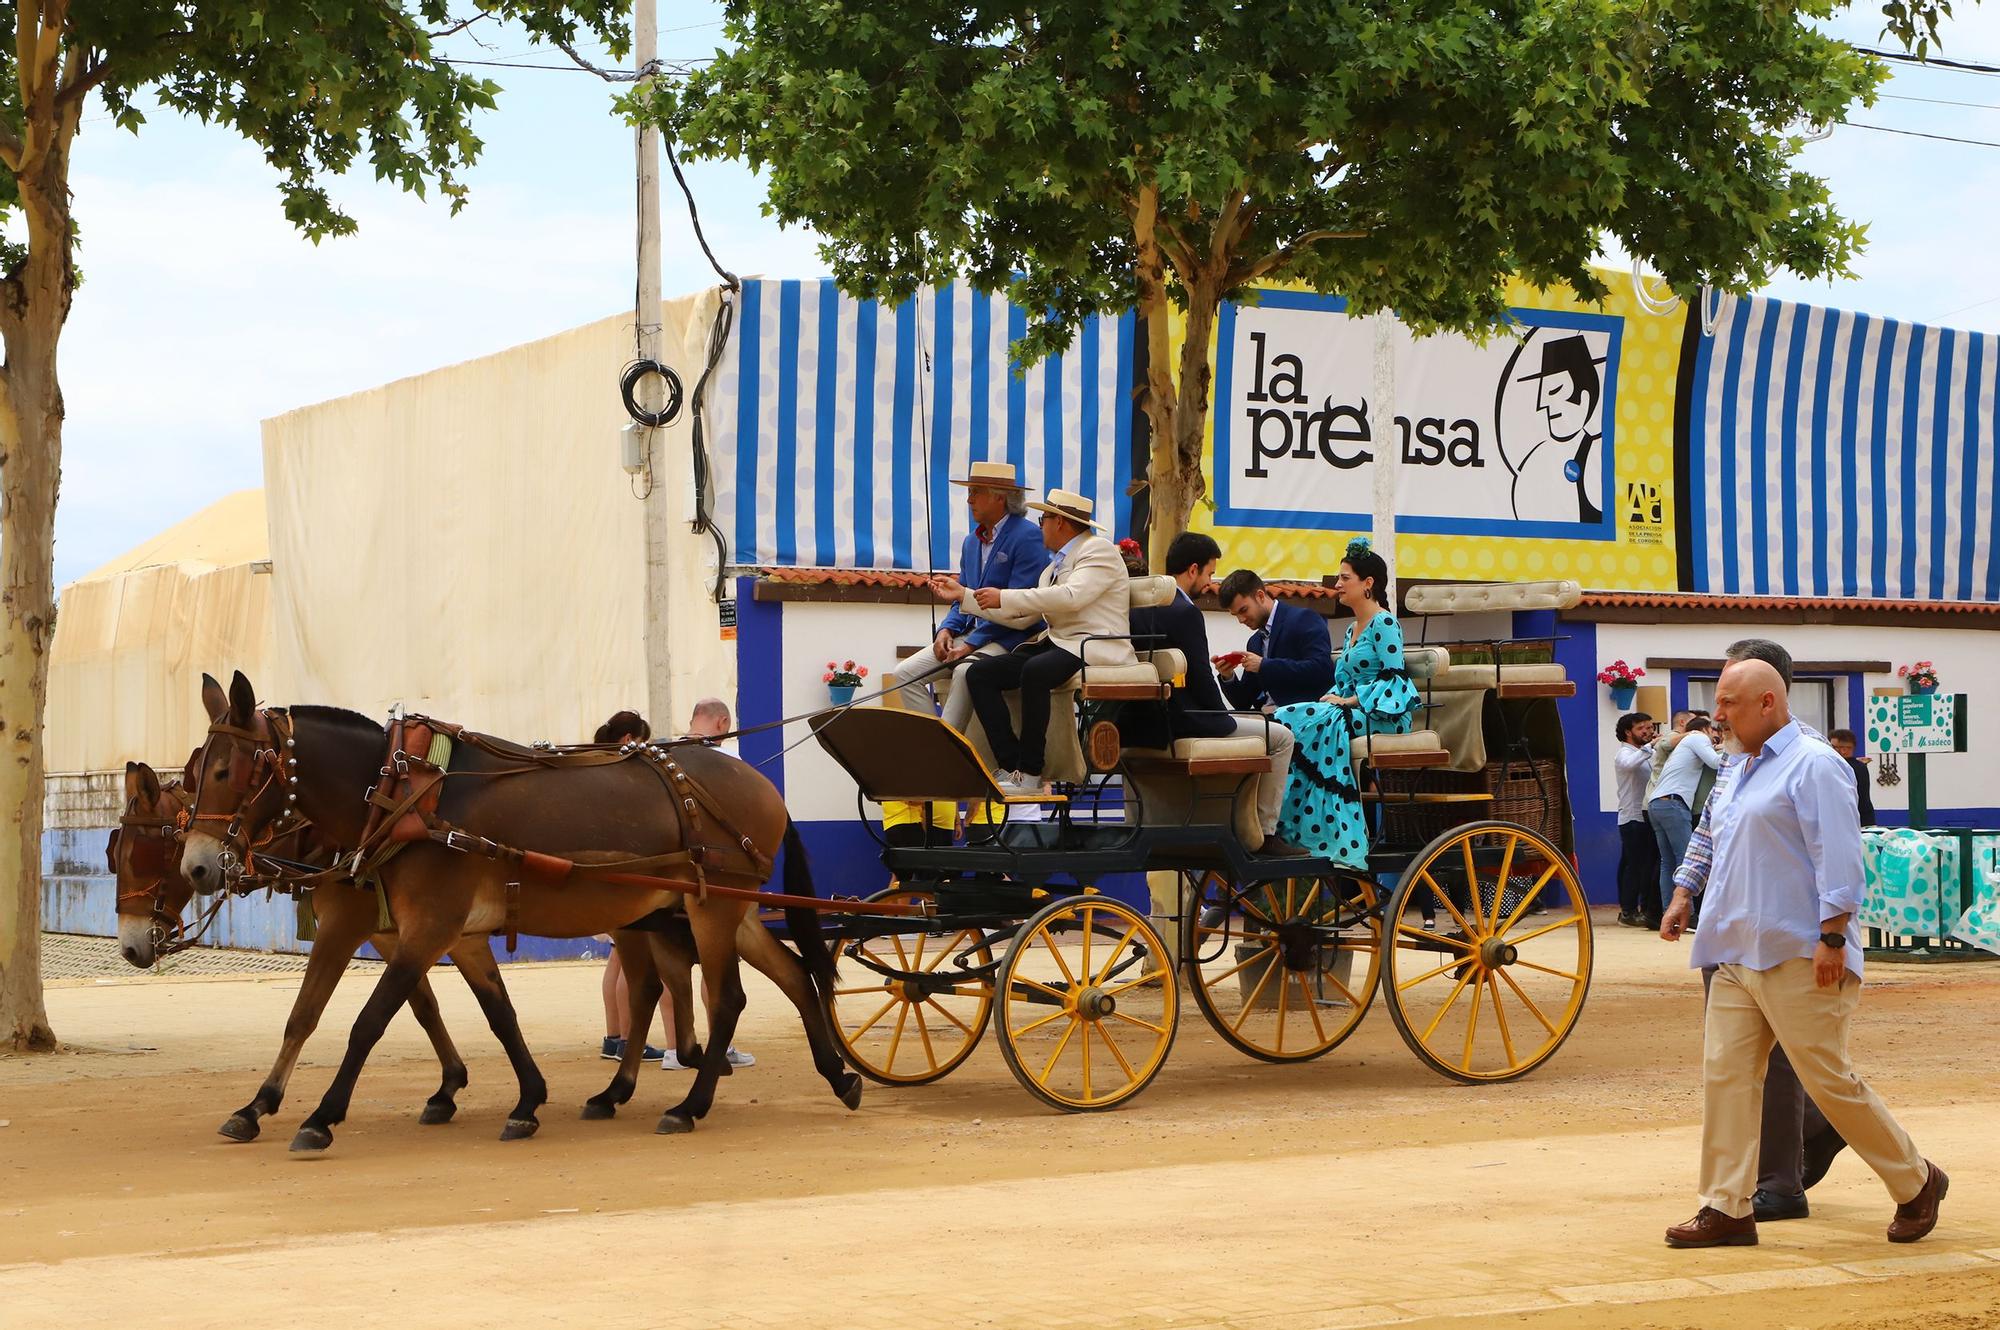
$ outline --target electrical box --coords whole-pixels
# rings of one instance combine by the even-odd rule
[[[646,472],[649,458],[650,430],[634,422],[626,424],[620,431],[620,455],[622,468],[628,475],[636,476]]]

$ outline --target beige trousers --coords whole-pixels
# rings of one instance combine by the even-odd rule
[[[1764,1077],[1773,1041],[1782,1046],[1805,1090],[1853,1150],[1880,1176],[1897,1205],[1913,1199],[1927,1182],[1928,1167],[1912,1141],[1850,1064],[1847,1051],[1848,1024],[1860,997],[1861,981],[1848,972],[1837,989],[1816,987],[1811,959],[1793,959],[1763,972],[1728,963],[1717,968],[1709,994],[1705,1023],[1703,1139],[1700,1178],[1700,1202],[1736,1219],[1750,1215],[1758,1174]]]

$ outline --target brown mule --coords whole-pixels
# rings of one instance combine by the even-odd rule
[[[320,1105],[298,1130],[294,1150],[322,1151],[345,1116],[359,1072],[390,1019],[431,965],[460,937],[509,931],[565,938],[619,930],[665,906],[683,905],[702,966],[711,1024],[699,1071],[685,1099],[661,1116],[661,1132],[686,1132],[708,1111],[744,1001],[736,936],[752,907],[749,900],[604,881],[582,868],[562,882],[547,880],[500,857],[459,851],[429,838],[409,840],[377,865],[398,939],[391,960],[353,1028],[346,1056]],[[703,795],[701,807],[729,809],[727,830],[740,844],[714,838],[690,791],[683,804],[653,761],[600,757],[578,766],[489,743],[462,741],[455,747],[434,816],[460,837],[482,837],[517,850],[584,864],[682,854],[701,847],[707,883],[756,891],[781,844],[787,846],[787,889],[802,896],[812,891],[801,845],[777,790],[755,770],[715,749],[695,744],[673,751],[677,766]],[[370,798],[389,756],[383,727],[361,715],[328,707],[259,710],[249,681],[238,672],[227,694],[210,678],[203,683],[213,725],[198,764],[196,800],[180,866],[198,893],[223,890],[248,847],[281,826],[295,808],[335,846],[362,847],[370,825]],[[787,920],[807,962],[810,998],[800,1008],[817,1068],[850,1109],[859,1103],[860,1080],[845,1068],[825,1019],[834,963],[812,911],[791,910]],[[502,991],[480,997],[515,1061],[523,1092],[502,1134],[504,1140],[533,1135],[547,1087],[523,1048],[512,1007]]]
[[[177,819],[193,796],[175,784],[162,784],[150,765],[127,763],[125,815],[111,836],[106,857],[117,882],[117,907],[121,953],[128,963],[145,970],[158,961],[161,944],[183,929],[182,917],[194,891],[177,867]],[[376,897],[345,882],[328,882],[311,893],[317,931],[277,1060],[253,1099],[221,1125],[219,1133],[235,1141],[253,1141],[259,1134],[259,1119],[278,1110],[299,1055],[361,943],[372,939],[384,956],[394,947],[393,934],[376,934]],[[443,1073],[440,1087],[427,1101],[418,1119],[425,1124],[448,1123],[456,1112],[455,1094],[469,1082],[466,1065],[451,1041],[427,977],[412,990],[409,1006],[437,1052]],[[450,953],[475,994],[484,983],[499,983],[496,967],[484,937],[465,940]],[[311,859],[313,852],[288,840],[272,844],[273,852],[294,859]]]

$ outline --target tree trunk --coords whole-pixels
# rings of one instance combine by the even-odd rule
[[[1165,259],[1157,233],[1158,209],[1157,191],[1149,186],[1141,188],[1133,214],[1135,240],[1139,258],[1137,269],[1138,305],[1148,340],[1148,372],[1143,399],[1150,426],[1151,456],[1148,472],[1150,522],[1147,541],[1149,570],[1161,573],[1168,544],[1183,527],[1194,499],[1184,492],[1171,460],[1174,456],[1178,405],[1170,351],[1171,307],[1166,284]]]
[[[0,283],[0,341],[4,341],[5,365],[0,370],[0,1050],[47,1050],[57,1046],[43,1002],[40,952],[44,758],[43,733],[49,652],[54,626],[53,529],[59,482],[63,404],[57,377],[57,345],[74,290],[66,167],[74,114],[65,114],[33,169],[18,176],[29,254],[19,270]]]

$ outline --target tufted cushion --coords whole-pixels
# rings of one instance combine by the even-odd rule
[[[1167,604],[1172,601],[1177,589],[1174,579],[1163,574],[1130,578],[1130,604],[1132,608],[1154,607]]]
[[[1450,669],[1451,660],[1449,651],[1442,647],[1430,647],[1418,645],[1405,647],[1405,664],[1413,680],[1420,681],[1431,678]]]
[[[1519,583],[1459,584],[1428,584],[1411,586],[1403,593],[1408,612],[1420,615],[1432,615],[1491,611],[1568,609],[1576,605],[1581,597],[1581,587],[1575,581],[1550,581]]]

